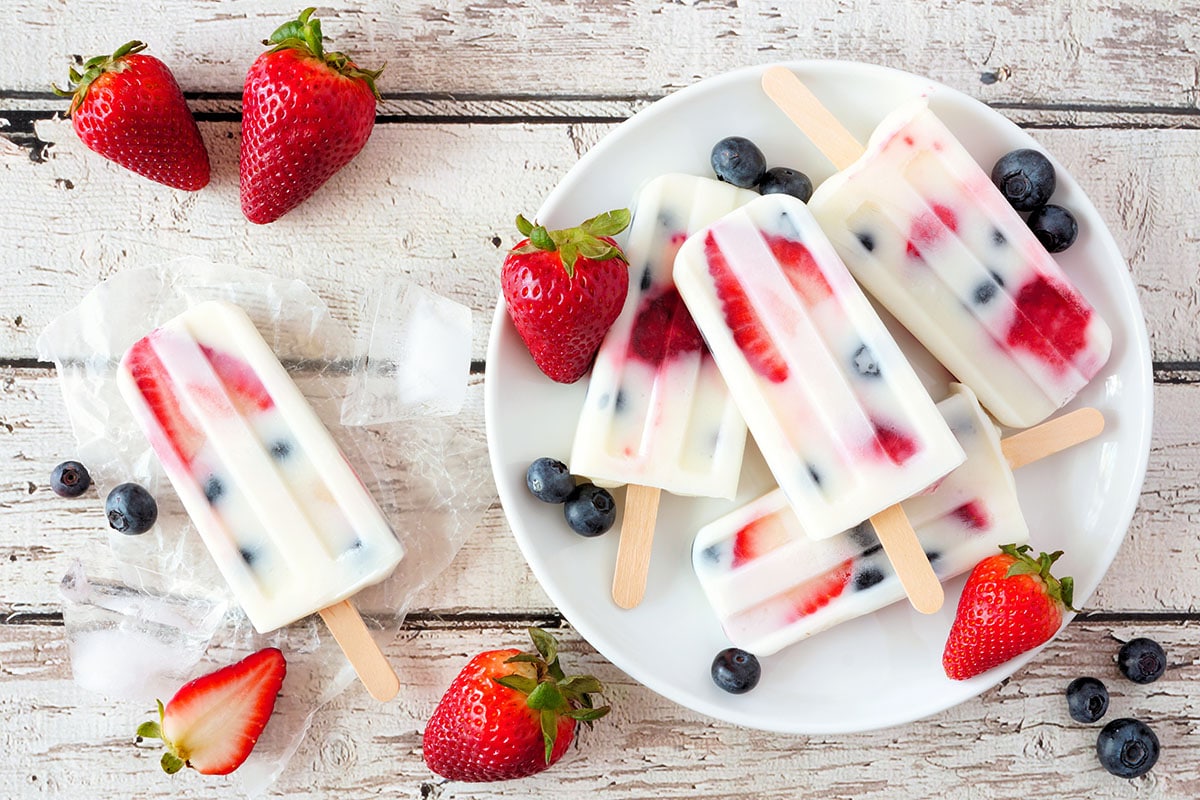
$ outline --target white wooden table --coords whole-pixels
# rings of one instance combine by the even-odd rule
[[[355,326],[374,275],[403,274],[476,310],[475,367],[465,424],[480,426],[484,343],[513,215],[532,210],[581,155],[625,117],[675,89],[744,64],[809,57],[864,60],[927,74],[999,108],[1057,155],[1091,195],[1126,254],[1146,313],[1155,361],[1157,419],[1148,479],[1126,543],[1088,609],[1033,663],[979,698],[917,723],[870,734],[820,737],[770,735],[714,721],[666,701],[624,676],[572,632],[534,581],[495,503],[453,564],[417,604],[391,657],[407,685],[398,702],[381,707],[355,687],[323,710],[275,791],[288,797],[546,797],[1193,798],[1200,796],[1200,547],[1200,337],[1197,268],[1200,258],[1200,1],[1042,0],[735,2],[634,0],[387,3],[352,0],[319,10],[327,35],[369,67],[387,61],[377,127],[364,152],[311,202],[269,227],[244,221],[236,193],[241,78],[266,35],[300,6],[278,0],[164,0],[151,4],[73,0],[4,0],[0,40],[0,240],[5,254],[0,299],[0,764],[0,797],[228,797],[230,784],[189,773],[170,779],[129,738],[140,712],[91,696],[72,684],[57,585],[73,560],[104,544],[99,503],[63,503],[48,490],[49,472],[74,446],[52,369],[36,360],[35,338],[48,321],[102,279],[122,269],[189,253],[307,280],[343,321]],[[529,623],[558,628],[576,660],[609,684],[614,711],[554,770],[521,783],[474,786],[448,783],[429,773],[420,757],[420,733],[442,690],[470,653],[518,641]],[[70,56],[101,54],[136,37],[173,67],[199,122],[213,161],[213,183],[199,194],[182,194],[138,179],[83,149],[47,85],[65,79]],[[1114,710],[1151,721],[1164,745],[1162,759],[1148,776],[1128,783],[1101,771],[1094,756],[1095,731],[1069,722],[1061,692],[1071,677],[1088,672],[1110,678]],[[1117,640],[1144,634],[1166,644],[1172,663],[1162,681],[1141,689],[1118,678],[1111,662]]]

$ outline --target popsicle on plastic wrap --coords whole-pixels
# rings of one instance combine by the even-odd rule
[[[372,693],[390,691],[394,677],[347,598],[390,575],[405,553],[388,522],[311,407],[243,310],[227,302],[211,301],[196,305],[136,342],[123,357],[119,371],[119,387],[226,582],[258,632],[268,632],[315,612],[321,613]],[[370,683],[362,670],[387,667],[382,686]]]
[[[763,456],[809,537],[829,538],[871,517],[875,528],[897,522],[898,536],[882,534],[892,562],[915,554],[917,572],[901,572],[935,594],[922,603],[909,592],[917,607],[930,612],[941,604],[941,589],[895,504],[925,489],[962,462],[965,455],[909,363],[800,200],[784,195],[766,195],[749,203],[689,238],[676,256],[675,282],[707,341]]]
[[[733,497],[736,492],[746,437],[746,427],[700,334],[674,286],[672,271],[675,255],[687,236],[758,195],[705,177],[669,173],[646,183],[637,196],[625,251],[631,268],[630,290],[621,313],[603,341],[593,367],[570,458],[570,470],[605,486],[629,484],[613,597],[623,606],[637,604],[643,590],[659,490],[690,496]]]
[[[693,567],[706,596],[733,645],[764,656],[838,624],[882,608],[903,598],[905,593],[869,526],[861,525],[836,537],[815,541],[807,537],[780,491],[775,490],[699,530],[693,544]],[[1096,436],[1103,429],[1103,416],[1088,408],[1001,441],[996,427],[968,388],[957,384],[938,408],[966,453],[966,461],[939,482],[934,491],[908,499],[902,504],[940,580],[964,573],[1004,543],[1025,543],[1030,535],[1020,508],[1012,469]]]
[[[857,280],[960,380],[976,392],[981,403],[1003,424],[1019,428],[1034,425],[1071,400],[1099,371],[1110,355],[1112,333],[981,168],[922,99],[898,107],[877,126],[865,150],[831,115],[813,110],[817,102],[789,69],[773,68],[764,73],[763,87],[841,171],[821,184],[809,201],[810,209]]]

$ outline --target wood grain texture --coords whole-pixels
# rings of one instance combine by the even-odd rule
[[[1196,0],[1150,0],[1146,2],[1049,0],[1030,7],[1016,0],[993,3],[988,0],[878,3],[862,0],[804,2],[701,0],[519,0],[451,1],[436,4],[382,3],[350,0],[320,11],[327,37],[368,66],[388,63],[380,88],[386,93],[659,95],[739,66],[795,58],[855,59],[893,66],[928,75],[988,100],[1043,104],[1159,106],[1195,110],[1197,102],[1196,50],[1200,42],[1193,22],[1200,14]],[[165,0],[133,25],[123,3],[86,3],[82,0],[13,0],[7,8],[8,40],[17,45],[6,60],[8,88],[44,92],[49,77],[65,76],[69,56],[105,53],[135,35],[172,66],[185,91],[239,92],[246,68],[263,49],[259,41],[296,13],[295,5],[279,0]],[[570,68],[529,68],[534,54],[543,65],[566,65]],[[88,26],[64,24],[86,14]],[[999,68],[1008,67],[1005,80],[994,80]],[[1138,80],[1112,80],[1118,75],[1138,75]]]
[[[474,629],[430,628],[405,633],[386,653],[405,682],[398,699],[383,707],[355,687],[323,710],[271,797],[349,797],[388,796],[437,798],[565,797],[634,798],[754,797],[883,799],[940,797],[1009,800],[1019,785],[1021,796],[1035,800],[1145,798],[1184,800],[1200,794],[1199,733],[1193,721],[1200,713],[1194,685],[1200,678],[1200,634],[1195,624],[1076,622],[1024,669],[977,699],[908,726],[853,736],[786,736],[742,729],[680,708],[638,685],[594,652],[570,630],[558,631],[568,668],[593,673],[605,683],[613,713],[587,732],[553,771],[518,782],[476,785],[447,782],[428,771],[420,756],[420,734],[444,687],[474,652],[496,646],[522,646],[521,628],[482,624]],[[18,787],[28,795],[62,798],[130,797],[228,798],[232,793],[229,781],[186,772],[172,779],[158,771],[156,749],[134,745],[132,733],[148,709],[87,694],[70,681],[68,655],[60,627],[0,625],[0,646],[6,690],[0,698],[6,759],[0,760],[0,786]],[[1133,782],[1114,778],[1100,769],[1093,750],[1099,726],[1074,723],[1067,717],[1063,692],[1067,682],[1084,673],[1102,677],[1113,694],[1108,717],[1135,716],[1150,723],[1162,742],[1163,754],[1154,772]],[[1112,662],[1120,641],[1146,634],[1165,644],[1171,666],[1157,684],[1137,686],[1119,677]]]
[[[335,315],[353,328],[360,324],[366,296],[381,276],[402,274],[474,309],[473,357],[483,359],[503,254],[518,238],[511,224],[517,213],[532,214],[579,157],[614,126],[610,123],[496,124],[391,124],[378,126],[362,154],[307,203],[271,226],[254,226],[241,217],[237,197],[236,123],[202,124],[214,166],[213,184],[196,195],[168,190],[131,175],[83,148],[64,120],[38,123],[39,134],[49,145],[46,162],[32,162],[20,148],[0,148],[0,168],[12,199],[0,216],[0,240],[10,243],[6,275],[23,290],[0,294],[0,358],[32,359],[38,333],[63,307],[118,270],[190,254],[303,279],[328,302]],[[1146,315],[1156,362],[1200,362],[1200,327],[1190,323],[1200,312],[1195,286],[1195,264],[1200,262],[1200,192],[1182,189],[1200,186],[1200,131],[1165,129],[1055,129],[1033,131],[1083,185],[1128,259]],[[111,197],[123,198],[116,211],[109,206]]]

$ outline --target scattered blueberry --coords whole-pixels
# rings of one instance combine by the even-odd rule
[[[569,526],[578,534],[589,537],[601,535],[611,528],[616,518],[616,507],[612,495],[605,489],[589,484],[584,484],[577,487],[566,501],[564,507],[564,514]]]
[[[1139,637],[1130,640],[1123,645],[1118,654],[1118,668],[1123,675],[1135,683],[1144,684],[1154,682],[1163,675],[1166,665],[1166,657],[1163,648],[1156,642],[1148,638]]]
[[[1103,717],[1107,710],[1109,702],[1109,696],[1104,683],[1092,676],[1075,678],[1068,686],[1066,691],[1069,713],[1072,719],[1079,722],[1088,723],[1096,722]]]
[[[140,485],[132,483],[123,483],[114,488],[108,495],[106,501],[106,513],[109,524],[114,530],[129,535],[143,534],[154,526],[157,516],[157,504],[149,492]]]
[[[710,160],[714,172],[719,180],[744,188],[751,189],[756,187],[766,172],[765,158],[761,150],[751,141],[743,137],[731,136],[720,140],[712,149]]]
[[[1066,249],[1074,243],[1078,233],[1078,225],[1073,215],[1066,209],[1054,204],[1048,204],[1030,213],[1027,225],[1049,253],[1057,253]]]
[[[207,500],[211,503],[215,503],[224,493],[224,487],[220,479],[215,476],[210,476],[204,486],[204,492]]]
[[[540,501],[557,504],[565,502],[576,488],[576,483],[565,464],[553,458],[544,457],[536,460],[529,466],[526,475],[527,489]]]
[[[1055,190],[1056,180],[1053,166],[1043,153],[1030,149],[1018,149],[1005,154],[995,164],[991,172],[991,179],[1014,208],[1021,211],[1030,211],[1046,204]]]
[[[734,694],[741,694],[749,691],[757,685],[761,676],[761,667],[757,658],[752,654],[738,648],[730,647],[718,653],[712,662],[711,673],[714,683],[724,691]]]
[[[764,195],[780,193],[789,195],[797,198],[803,202],[807,203],[813,193],[813,186],[811,180],[806,174],[787,167],[772,167],[765,172],[758,184],[759,192]]]
[[[81,463],[74,461],[66,461],[56,466],[52,472],[51,481],[51,488],[54,493],[62,497],[77,497],[89,488],[91,481],[90,475],[85,467]]]
[[[1152,730],[1141,721],[1130,718],[1121,718],[1111,722],[1102,729],[1098,737],[1096,748],[1098,757],[1101,763],[1110,773],[1122,778],[1134,778],[1144,774],[1152,768],[1158,759],[1160,750],[1158,739]]]

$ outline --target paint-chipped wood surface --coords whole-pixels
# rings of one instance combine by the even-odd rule
[[[427,772],[420,757],[420,732],[443,687],[473,651],[517,642],[526,624],[563,625],[511,538],[495,502],[454,563],[421,595],[390,655],[406,683],[400,701],[383,709],[353,689],[325,709],[274,791],[279,797],[533,797],[1110,798],[1200,797],[1200,672],[1200,334],[1197,280],[1200,245],[1200,5],[1192,0],[998,2],[613,0],[411,3],[348,2],[319,9],[327,35],[367,66],[387,62],[377,128],[363,153],[312,201],[270,227],[248,225],[238,210],[236,161],[241,78],[267,33],[299,8],[279,1],[163,0],[149,12],[132,2],[10,0],[0,35],[0,239],[4,254],[0,331],[0,797],[229,797],[231,784],[190,774],[168,780],[129,736],[141,712],[89,695],[72,683],[57,584],[73,562],[106,545],[98,506],[60,502],[47,488],[49,471],[73,445],[53,371],[37,361],[35,340],[46,323],[102,279],[124,269],[189,254],[302,278],[351,326],[359,325],[368,288],[379,275],[403,274],[474,309],[476,367],[462,424],[477,431],[482,419],[482,369],[501,253],[513,241],[512,217],[532,211],[577,159],[622,120],[677,88],[742,65],[797,58],[859,59],[927,74],[998,108],[1055,153],[1091,196],[1127,258],[1146,314],[1156,366],[1156,421],[1148,477],[1128,538],[1085,614],[1025,669],[979,698],[912,725],[869,734],[825,737],[775,736],[713,721],[659,698],[607,663],[567,628],[561,634],[584,666],[610,684],[615,710],[554,771],[527,781],[485,787],[448,783]],[[96,157],[77,142],[47,84],[64,80],[72,57],[102,53],[136,37],[172,66],[197,117],[214,165],[212,185],[193,196],[149,184]],[[1094,761],[1095,728],[1069,722],[1061,693],[1069,679],[1085,672],[1105,677],[1114,695],[1112,713],[1150,720],[1164,744],[1162,759],[1149,776],[1130,782],[1108,777]],[[1142,688],[1119,679],[1110,661],[1119,641],[1148,635],[1166,644],[1172,665],[1161,682]]]

